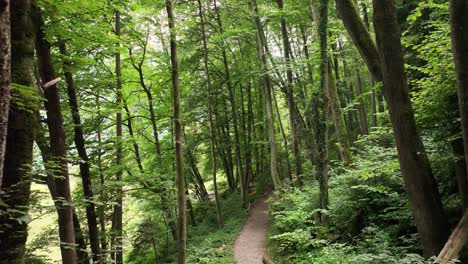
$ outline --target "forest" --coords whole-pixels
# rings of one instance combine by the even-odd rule
[[[45,0],[0,0],[0,264],[164,264],[264,264],[430,264],[468,263],[468,0]]]

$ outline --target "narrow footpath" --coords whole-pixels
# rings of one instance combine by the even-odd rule
[[[262,264],[262,258],[265,252],[266,241],[268,225],[269,225],[268,205],[265,198],[261,198],[255,202],[250,211],[248,219],[234,245],[234,255],[236,264]]]

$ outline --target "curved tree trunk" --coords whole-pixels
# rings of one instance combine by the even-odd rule
[[[395,1],[386,1],[374,0],[374,23],[383,73],[384,95],[387,101],[394,132],[400,164],[401,171],[414,213],[415,220],[423,247],[425,256],[431,256],[438,253],[443,246],[449,234],[448,222],[445,217],[436,181],[432,173],[431,167],[422,142],[417,130],[408,90],[404,67],[403,54],[400,39],[400,31],[396,15]]]
[[[82,179],[82,183],[84,194],[86,201],[86,214],[88,226],[89,238],[91,247],[93,262],[97,264],[102,262],[98,227],[94,196],[91,178],[90,166],[88,154],[86,148],[84,134],[79,109],[75,86],[73,76],[71,70],[71,63],[66,56],[68,56],[65,44],[61,42],[60,47],[60,52],[66,58],[63,64],[68,97],[74,126],[74,140],[81,163],[79,163],[80,171],[80,175]]]
[[[48,189],[57,211],[58,212],[59,207],[55,185],[55,181],[53,172],[54,168],[53,164],[50,162],[52,155],[48,140],[45,134],[45,130],[38,121],[36,127],[36,131],[35,141],[40,151],[44,166],[45,171],[47,176],[46,182]],[[73,208],[73,222],[75,233],[75,241],[77,245],[76,253],[77,255],[77,264],[89,264],[90,262],[89,257],[87,253],[87,247],[75,208]],[[39,120],[39,113],[37,113],[38,117]]]
[[[55,180],[56,205],[57,207],[62,259],[63,263],[76,263],[77,259],[76,252],[74,247],[75,241],[75,237],[73,221],[73,210],[69,178],[65,131],[61,109],[60,101],[60,97],[57,85],[48,86],[44,85],[44,93],[46,100],[45,105],[47,116],[47,123],[50,136],[49,135],[51,155],[50,161],[54,163],[55,168],[52,172]],[[43,85],[57,79],[52,62],[50,45],[47,41],[42,27],[43,23],[39,8],[33,1],[35,15],[36,37],[36,50],[38,58],[38,67]]]
[[[201,0],[197,0],[200,20],[200,26],[202,38],[203,46],[204,69],[205,71],[206,84],[208,100],[208,109],[209,121],[210,139],[211,141],[210,148],[212,163],[212,168],[213,186],[215,198],[216,207],[217,211],[217,218],[219,227],[222,228],[224,225],[224,218],[220,199],[218,191],[217,178],[217,167],[216,144],[216,131],[214,127],[213,108],[213,95],[211,83],[210,73],[208,63],[208,51],[207,38],[205,30],[205,26],[204,15],[202,9],[202,5]],[[246,177],[241,177],[241,186],[244,186],[244,178]]]

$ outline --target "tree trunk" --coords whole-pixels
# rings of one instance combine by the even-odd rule
[[[452,149],[454,157],[454,163],[455,171],[459,193],[460,201],[461,199],[462,208],[468,209],[468,181],[466,165],[463,146],[463,138],[458,138],[452,141]],[[458,134],[459,131],[455,133]]]
[[[340,156],[342,161],[346,164],[351,164],[351,154],[349,138],[343,114],[342,114],[340,101],[339,101],[336,81],[335,77],[332,73],[331,66],[331,60],[329,60],[327,64],[327,68],[328,80],[327,79],[328,86],[324,92],[327,97],[327,102],[330,109],[331,115],[335,128],[337,139]]]
[[[455,229],[452,233],[445,245],[443,249],[442,249],[434,263],[441,264],[447,264],[452,260],[457,259],[460,252],[464,246],[468,241],[468,210],[466,210],[462,218],[459,222]]]
[[[468,19],[467,15],[468,9],[468,5],[467,1],[461,0],[450,0],[450,12],[451,34],[454,58],[456,67],[457,79],[458,101],[460,112],[463,135],[463,141],[466,169],[468,169],[468,44]],[[465,208],[468,206],[467,199],[468,194],[464,194]],[[464,181],[466,182],[468,174],[466,172]]]
[[[361,54],[369,70],[372,74],[377,82],[382,82],[382,69],[380,64],[380,60],[376,45],[372,39],[370,34],[366,28],[364,23],[361,19],[357,11],[357,9],[353,0],[335,0],[337,12],[348,32],[352,40]]]
[[[359,71],[358,65],[356,65],[355,73],[356,81],[356,89],[359,105],[358,103],[358,108],[360,119],[360,123],[361,131],[362,135],[367,135],[368,133],[368,127],[367,116],[363,97],[362,84],[362,83]]]
[[[123,171],[121,167],[123,154],[122,145],[122,92],[121,59],[121,55],[118,50],[115,54],[115,66],[116,88],[116,107],[117,105],[116,114],[116,165],[118,169],[116,176],[117,185],[115,203],[113,210],[112,233],[114,243],[113,245],[114,257],[115,264],[123,264],[123,247],[122,240],[123,232],[122,234],[123,221],[122,217],[123,211],[123,201],[122,178]],[[120,18],[120,11],[115,11],[115,33],[117,38],[120,38],[121,25]],[[121,46],[116,43],[117,49]]]
[[[389,108],[390,118],[393,126],[401,170],[409,197],[414,211],[416,224],[422,243],[425,256],[431,256],[438,253],[443,246],[448,236],[448,223],[444,214],[437,186],[421,139],[417,130],[408,90],[404,67],[403,54],[400,39],[400,30],[397,20],[395,2],[374,0],[374,23],[383,71],[384,94]]]
[[[10,96],[11,70],[11,54],[10,31],[10,9],[9,0],[0,0],[0,191],[2,182],[5,152],[8,124],[8,119]]]
[[[274,126],[273,113],[271,87],[271,82],[269,77],[267,73],[268,69],[265,50],[264,45],[264,39],[262,36],[262,31],[263,31],[258,11],[258,8],[256,0],[252,0],[251,5],[254,17],[254,21],[256,26],[257,38],[258,53],[261,71],[263,74],[261,86],[263,87],[263,93],[265,100],[267,123],[268,140],[269,144],[270,152],[270,171],[273,184],[274,188],[277,189],[281,187],[282,183],[280,178],[278,174],[277,165],[277,158]]]
[[[235,150],[236,166],[236,173],[237,177],[241,184],[240,185],[241,196],[244,203],[246,202],[247,198],[247,191],[245,188],[246,175],[244,174],[241,156],[241,149],[240,138],[238,128],[238,117],[236,101],[235,92],[234,88],[232,84],[230,71],[228,61],[226,50],[222,42],[222,51],[223,63],[225,74],[225,79],[228,90],[232,116],[234,131]],[[215,7],[217,22],[221,35],[224,31],[220,15],[220,11],[215,0]]]
[[[289,157],[289,152],[288,143],[286,135],[281,118],[275,91],[273,89],[272,99],[273,97],[273,104],[278,121],[278,126],[283,140],[284,148],[286,154],[285,161],[287,169],[287,174],[292,184],[293,179],[291,165]]]
[[[54,173],[53,175],[54,167],[51,161],[52,155],[50,147],[45,132],[43,128],[38,121],[36,127],[36,133],[35,140],[38,147],[40,151],[44,166],[45,171],[47,176],[46,183],[58,214],[59,212],[59,204],[58,202],[55,184]],[[73,224],[75,232],[75,241],[77,245],[76,251],[78,264],[89,264],[90,262],[89,257],[87,253],[87,247],[79,221],[78,217],[76,213],[75,208],[73,208]],[[39,113],[37,113],[39,120]]]
[[[78,102],[73,77],[71,70],[71,63],[67,57],[68,55],[66,48],[65,43],[60,43],[60,52],[65,59],[63,63],[65,79],[67,86],[67,90],[74,126],[74,141],[81,161],[79,164],[84,194],[86,201],[86,214],[88,226],[89,237],[93,260],[94,263],[98,264],[102,262],[100,245],[99,242],[99,232],[93,191],[91,177],[89,160],[85,144],[84,134],[80,116]]]
[[[317,144],[319,158],[317,166],[317,174],[319,178],[320,200],[320,208],[324,210],[328,210],[328,151],[327,147],[328,141],[328,131],[327,127],[328,113],[328,99],[325,92],[329,89],[329,66],[328,45],[328,41],[327,37],[328,33],[328,0],[319,0],[318,5],[314,4],[312,5],[317,7],[318,22],[317,29],[320,46],[320,56],[321,60],[320,65],[320,77],[321,89],[319,89],[316,96],[318,97],[316,108],[317,114],[317,126],[316,130]],[[328,221],[328,217],[325,213],[320,213],[320,221],[326,225]]]
[[[295,104],[294,100],[293,87],[293,75],[291,61],[292,54],[291,45],[289,39],[287,27],[286,20],[283,15],[280,22],[281,26],[281,32],[283,44],[284,56],[287,69],[286,76],[287,74],[287,84],[286,88],[287,92],[287,97],[289,116],[291,135],[291,144],[295,160],[296,177],[300,178],[303,172],[301,156],[299,145],[297,123],[296,111],[294,109]],[[276,0],[279,9],[281,12],[284,8],[283,0]]]
[[[62,259],[63,263],[77,263],[77,258],[74,246],[75,242],[75,237],[73,219],[73,208],[71,198],[71,192],[69,182],[69,178],[65,132],[58,88],[56,84],[49,87],[44,87],[44,93],[46,100],[45,105],[47,116],[47,123],[50,136],[49,135],[51,155],[50,161],[54,163],[55,168],[52,172],[55,180],[55,188],[57,203],[57,207]],[[42,83],[47,83],[57,78],[52,62],[50,45],[46,39],[43,27],[43,23],[39,8],[35,2],[33,3],[36,21],[35,20],[36,32],[36,50],[39,62],[38,65]]]
[[[133,61],[131,49],[130,50],[130,56],[132,65],[137,72],[138,72],[139,80],[140,85],[144,91],[146,95],[148,103],[148,110],[150,114],[150,118],[153,136],[155,148],[156,155],[160,164],[162,161],[162,156],[159,138],[159,134],[157,124],[156,114],[155,113],[153,104],[154,102],[153,96],[151,90],[151,84],[149,87],[146,85],[145,78],[143,70],[143,63],[144,65],[147,49],[147,43],[148,39],[146,39],[143,46],[143,54],[141,59],[139,63],[136,63]]]
[[[380,91],[376,91],[374,88],[375,84],[375,80],[374,77],[370,71],[368,71],[369,80],[371,91],[370,99],[371,111],[371,123],[372,127],[377,127],[377,102],[378,96],[379,98]],[[370,31],[370,25],[368,13],[366,3],[362,2],[361,1],[361,6],[362,10],[364,23],[366,28],[369,33]]]
[[[106,224],[106,204],[109,200],[106,193],[105,184],[104,172],[102,158],[103,153],[102,144],[102,131],[101,122],[98,122],[96,134],[97,138],[97,164],[99,176],[99,186],[100,190],[99,194],[100,200],[103,203],[98,207],[98,211],[100,230],[100,240],[102,255],[102,259],[107,259],[108,251],[108,246]],[[99,90],[96,95],[95,102],[97,109],[97,116],[101,119],[101,111],[99,99]]]
[[[186,206],[184,172],[183,147],[184,139],[180,103],[179,73],[178,62],[176,37],[175,30],[175,22],[172,5],[172,0],[166,0],[166,6],[170,36],[171,64],[172,87],[173,107],[173,111],[175,132],[176,154],[176,176],[178,199],[178,264],[184,264],[186,261]]]
[[[12,49],[11,66],[11,82],[29,88],[16,88],[11,90],[13,100],[10,103],[5,155],[3,172],[1,200],[9,206],[0,206],[0,229],[3,233],[0,237],[0,256],[7,263],[24,263],[25,244],[27,239],[27,217],[30,193],[30,172],[33,156],[33,143],[35,131],[31,124],[35,122],[35,116],[34,112],[38,107],[37,102],[26,94],[35,94],[33,73],[34,59],[34,34],[30,19],[30,0],[15,0],[10,3],[11,21],[11,45]]]
[[[224,220],[221,203],[218,191],[217,178],[217,167],[216,144],[216,131],[214,127],[213,110],[213,95],[211,83],[210,73],[208,63],[209,63],[207,39],[205,30],[204,13],[203,15],[201,0],[197,0],[200,22],[200,27],[202,38],[203,46],[203,50],[204,66],[207,90],[209,123],[210,137],[211,143],[210,148],[212,163],[212,168],[213,186],[215,198],[216,207],[217,211],[217,218],[219,227],[222,228],[224,225]],[[241,177],[241,187],[244,183],[243,179],[246,177]]]

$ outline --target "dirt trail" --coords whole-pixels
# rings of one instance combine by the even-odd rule
[[[268,205],[266,202],[266,198],[261,198],[255,202],[252,208],[251,208],[249,217],[234,245],[234,249],[235,263],[240,264],[261,264],[263,255],[265,250],[265,245],[269,220],[268,211],[267,213]]]

